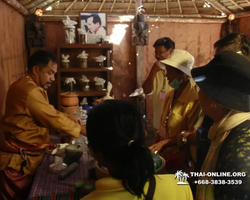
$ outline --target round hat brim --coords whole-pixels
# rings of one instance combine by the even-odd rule
[[[249,105],[250,100],[250,96],[249,94],[245,94],[227,87],[219,86],[215,85],[211,79],[205,75],[207,72],[208,65],[205,65],[207,66],[191,69],[191,74],[193,78],[196,83],[200,88],[202,90],[211,98],[225,107],[234,110],[246,112],[250,112],[250,103]]]

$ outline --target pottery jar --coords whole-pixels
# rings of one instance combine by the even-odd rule
[[[80,60],[81,63],[80,68],[87,68],[87,58],[83,58],[81,59]]]
[[[60,101],[62,106],[77,106],[79,103],[78,94],[75,92],[67,92],[63,93],[59,96],[61,96]]]
[[[89,85],[89,80],[85,80],[82,82],[83,88],[82,87],[83,91],[89,91],[90,86]]]
[[[101,84],[96,84],[98,83],[95,84],[96,90],[101,91],[102,91],[102,90],[104,86]]]

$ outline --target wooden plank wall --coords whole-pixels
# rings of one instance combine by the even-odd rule
[[[26,70],[26,63],[27,57],[26,59],[27,53],[25,43],[25,21],[23,16],[11,7],[0,0],[0,120],[4,114],[5,106],[5,100],[7,91],[10,85],[20,77]]]
[[[250,17],[245,17],[237,19],[237,23],[236,21],[238,28],[238,29],[240,33],[244,33],[245,34],[250,38],[250,28],[249,23]]]
[[[120,44],[121,45],[114,45],[113,48],[113,62],[112,60],[113,66],[113,87],[112,92],[116,99],[121,99],[126,100],[133,101],[136,99],[128,97],[135,89],[135,84],[136,68],[135,70],[136,61],[135,63],[136,57],[135,48],[132,44],[131,37],[131,32],[132,32],[130,23],[128,23],[128,27],[124,36]],[[65,35],[63,27],[63,23],[60,21],[47,21],[49,22],[44,22],[46,31],[46,45],[47,43],[46,49],[50,51],[56,55],[57,45],[64,44],[65,42]],[[57,102],[56,83],[53,83],[51,87],[48,91],[49,98],[52,105],[57,106]],[[115,25],[120,23],[108,23],[107,28],[107,35],[111,35]],[[61,58],[57,58],[59,63]]]

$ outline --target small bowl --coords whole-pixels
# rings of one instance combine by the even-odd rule
[[[81,146],[76,144],[69,144],[71,145],[67,145],[65,148],[65,154],[68,160],[72,162],[78,162],[80,159],[83,153],[82,149],[81,151]]]

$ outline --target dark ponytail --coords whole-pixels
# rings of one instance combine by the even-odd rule
[[[151,153],[145,145],[145,135],[143,126],[142,115],[134,105],[128,102],[117,100],[107,100],[92,109],[89,114],[87,122],[87,133],[89,144],[92,148],[94,152],[102,153],[106,160],[113,166],[114,170],[110,172],[112,177],[116,178],[121,180],[126,190],[140,198],[144,195],[143,190],[145,184],[154,174],[154,165]]]
[[[142,194],[145,196],[144,192],[143,194],[143,189],[145,184],[148,180],[148,179],[154,175],[154,164],[152,158],[151,153],[148,148],[145,147],[135,142],[132,142],[130,146],[130,151],[132,151],[131,155],[133,156],[131,162],[127,162],[126,169],[124,166],[124,170],[122,172],[122,182],[124,186],[130,193],[134,194],[140,198]]]

